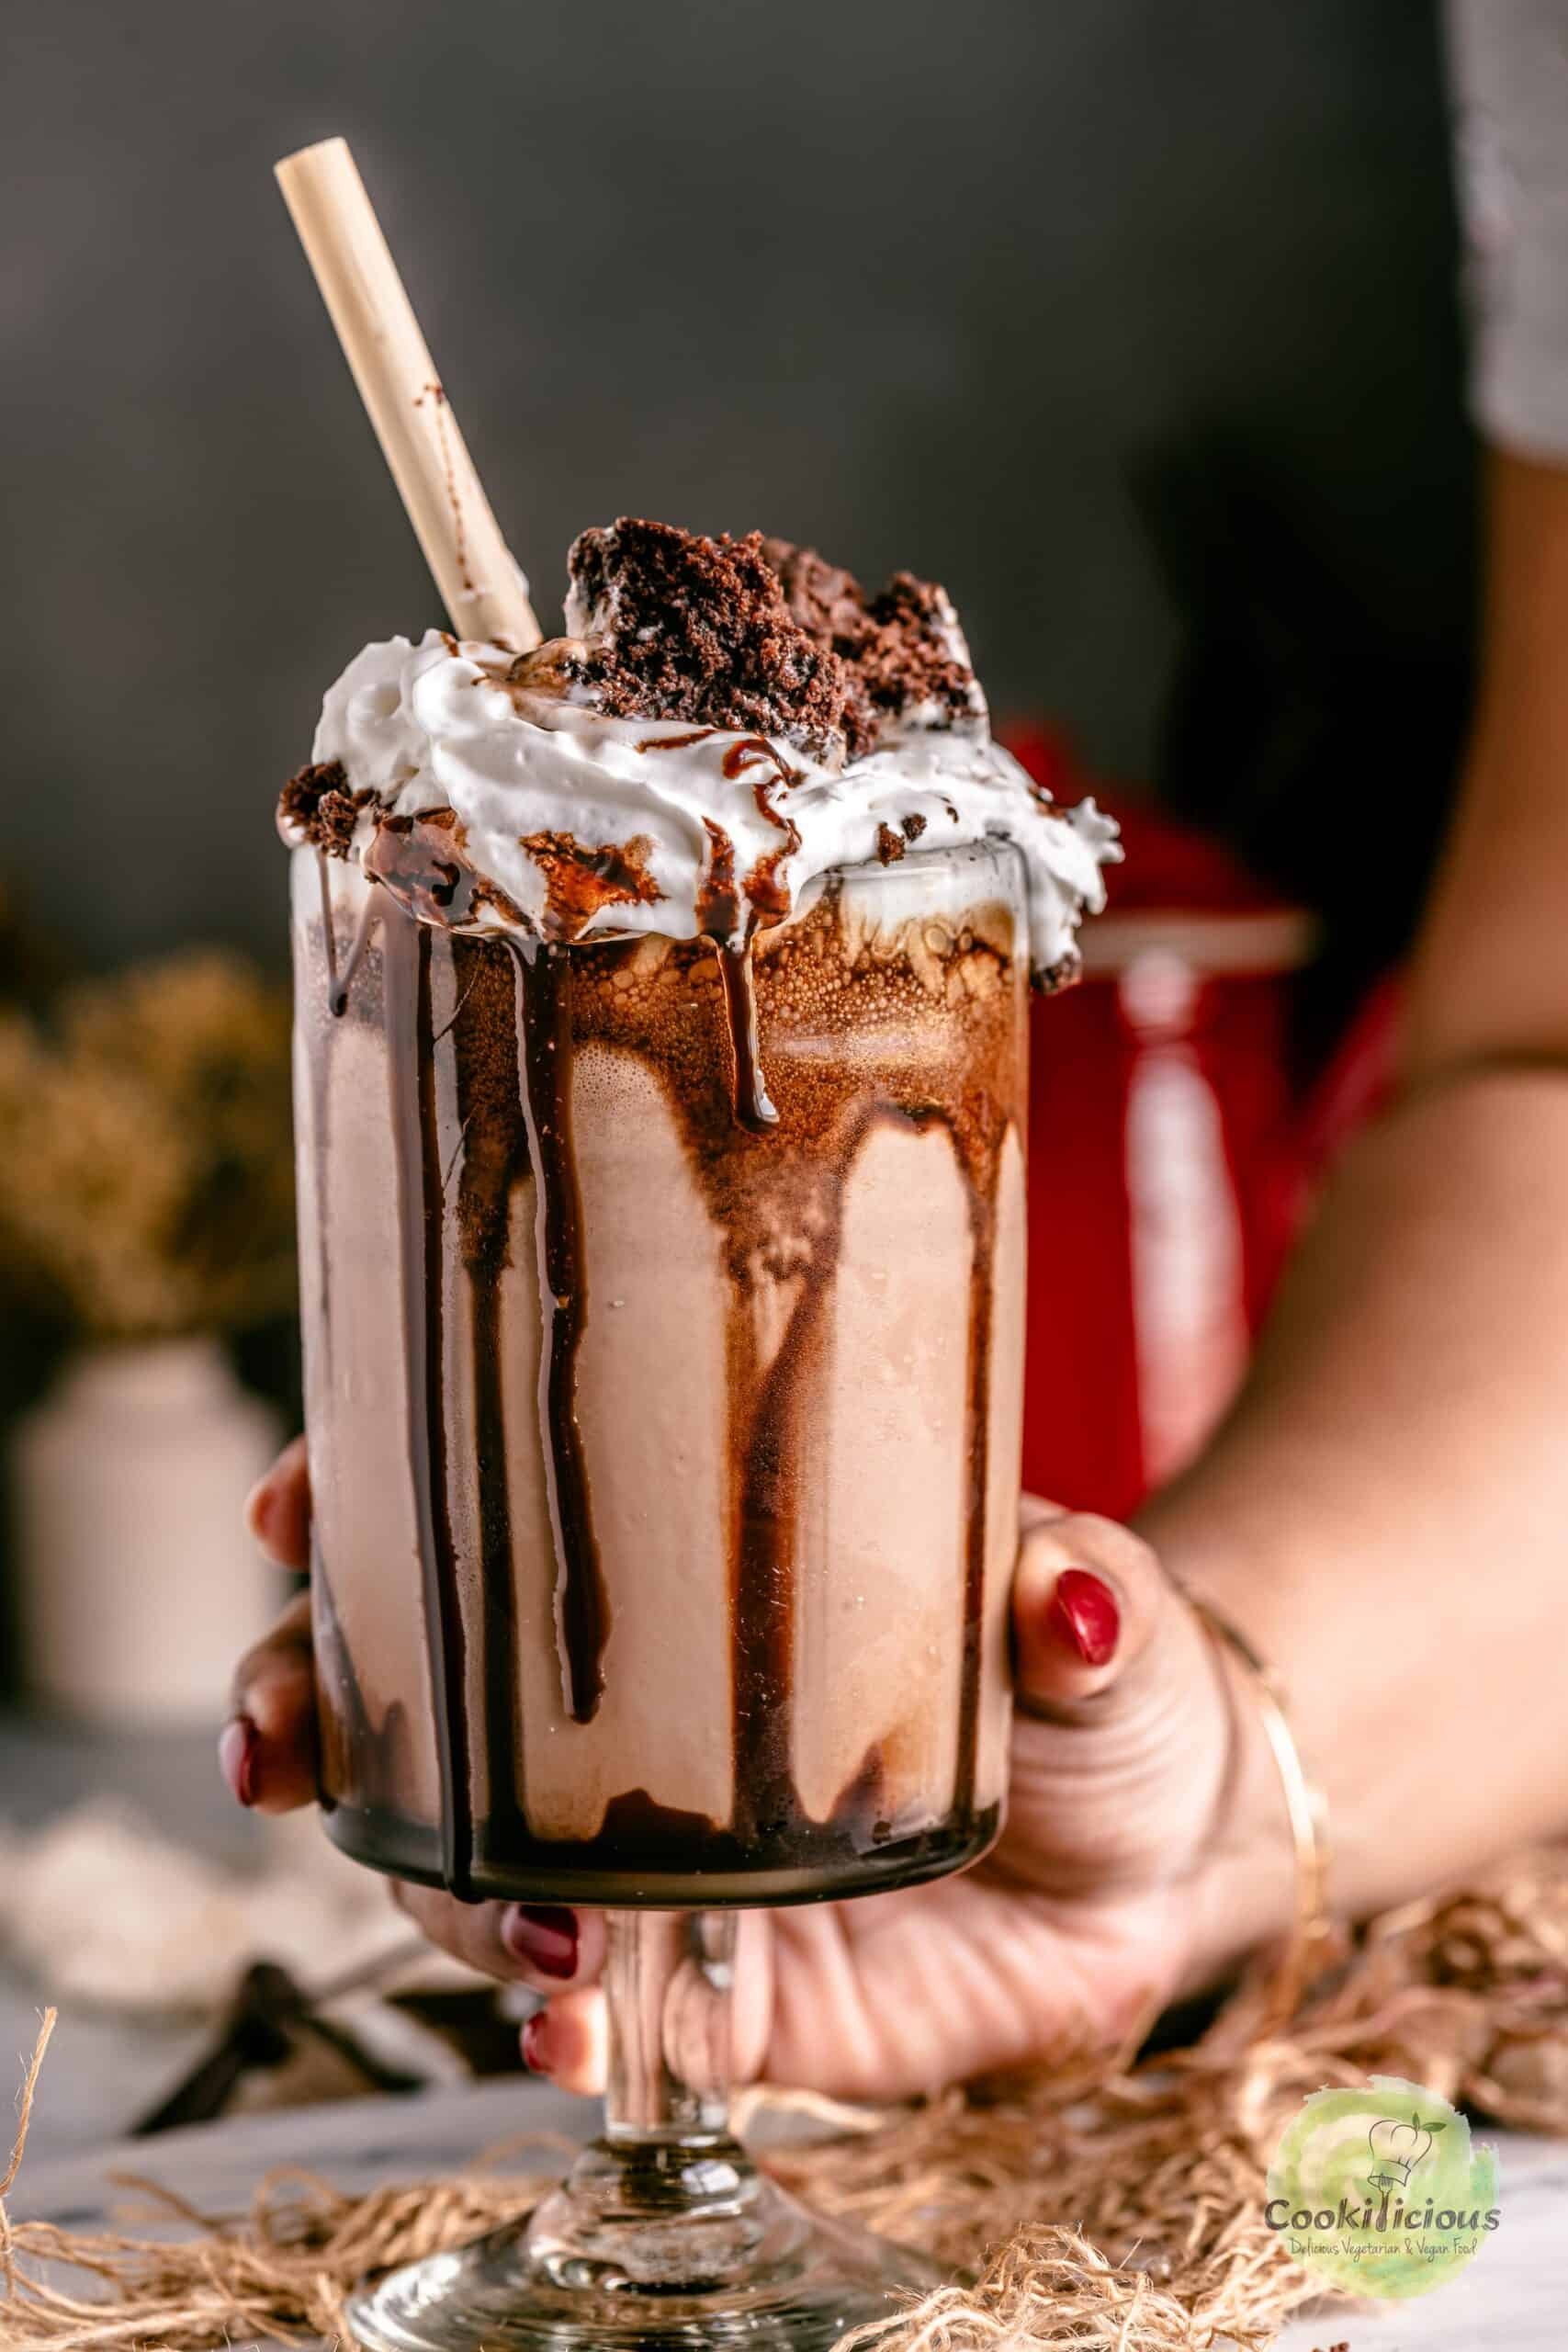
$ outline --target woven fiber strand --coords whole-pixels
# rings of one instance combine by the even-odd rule
[[[922,2106],[874,2117],[783,2092],[754,2095],[752,2109],[783,2106],[853,2124],[835,2137],[769,2157],[775,2174],[823,2210],[915,2242],[973,2278],[854,2340],[860,2352],[1205,2352],[1220,2339],[1265,2347],[1292,2310],[1318,2292],[1263,2222],[1264,2175],[1278,2133],[1309,2091],[1386,2073],[1407,2077],[1502,2124],[1568,2135],[1568,1848],[1517,1856],[1469,1890],[1406,1907],[1374,1923],[1303,2003],[1287,2030],[1268,2030],[1269,1984],[1263,1972],[1238,1991],[1198,2044],[1098,2082],[1032,2075],[955,2090]],[[541,2181],[483,2174],[349,2198],[303,2172],[270,2175],[243,2216],[203,2216],[145,2181],[129,2183],[196,2230],[176,2240],[126,2233],[85,2235],[6,2218],[48,2039],[48,2022],[23,2087],[17,2148],[0,2187],[0,2340],[17,2352],[205,2352],[227,2340],[344,2338],[344,2298],[363,2278],[525,2216]],[[78,2295],[52,2282],[73,2268],[84,2279]]]

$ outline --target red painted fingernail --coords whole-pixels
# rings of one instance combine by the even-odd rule
[[[575,1915],[565,1906],[540,1905],[513,1905],[503,1916],[500,1930],[502,1941],[513,1957],[538,1973],[556,1980],[571,1977],[577,1966],[579,1930]]]
[[[548,2071],[543,2051],[546,2024],[546,2012],[541,2008],[525,2020],[521,2032],[521,2048],[525,2066],[531,2072],[543,2074]]]
[[[268,1470],[254,1485],[245,1498],[243,1512],[245,1523],[252,1532],[260,1539],[265,1533],[271,1516],[274,1496],[274,1471]]]
[[[1113,1657],[1120,1637],[1121,1621],[1119,1606],[1110,1587],[1100,1577],[1082,1569],[1069,1567],[1059,1575],[1047,1615],[1052,1631],[1071,1648],[1084,1664],[1097,1668],[1105,1666]]]
[[[235,1716],[224,1728],[219,1743],[219,1758],[221,1772],[237,1802],[247,1808],[254,1805],[258,1792],[260,1736],[252,1718],[243,1713]]]

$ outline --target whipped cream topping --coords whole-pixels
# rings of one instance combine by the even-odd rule
[[[437,893],[439,913],[415,890],[416,910],[467,931],[515,933],[551,943],[653,934],[741,941],[755,928],[805,910],[829,871],[1001,837],[1016,844],[1027,869],[1032,971],[1044,978],[1073,964],[1078,918],[1103,906],[1103,866],[1121,858],[1116,824],[1088,797],[1070,808],[1054,803],[975,717],[931,726],[921,710],[886,727],[870,754],[836,764],[808,756],[794,741],[665,720],[612,718],[596,709],[564,664],[430,631],[417,646],[402,637],[366,647],[326,694],[312,758],[341,766],[359,806],[349,854],[402,897],[408,860],[399,846],[423,838],[449,881]]]

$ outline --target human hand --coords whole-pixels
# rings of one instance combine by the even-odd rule
[[[1252,1933],[1267,1932],[1286,1892],[1266,1858],[1280,1841],[1241,1797],[1258,1780],[1247,1749],[1251,1732],[1212,1643],[1149,1548],[1125,1527],[1027,1498],[1012,1601],[1018,1693],[1007,1830],[986,1860],[957,1877],[849,1902],[741,1914],[735,2028],[737,2073],[851,2098],[890,2099],[1024,2064],[1057,2064],[1122,2043],[1173,1998],[1205,1983]],[[572,2090],[602,2088],[604,2055],[604,1915],[553,1905],[461,1902],[439,1890],[399,1883],[395,1898],[435,1943],[484,1973],[530,1985],[546,2002],[524,2030],[528,2064]],[[240,1666],[221,1758],[234,1793],[266,1813],[294,1809],[315,1796],[316,1736],[308,1604],[301,1600]],[[308,1564],[310,1501],[303,1441],[295,1442],[254,1492],[249,1512],[258,1541],[285,1566]]]

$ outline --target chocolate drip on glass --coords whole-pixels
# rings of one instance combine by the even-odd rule
[[[736,1280],[729,1313],[731,1442],[738,1458],[738,1498],[732,1560],[734,1827],[741,1842],[767,1843],[800,1822],[804,1814],[789,1758],[795,1671],[798,1481],[805,1437],[799,1408],[837,1269],[842,1184],[870,1121],[863,1115],[846,1140],[832,1173],[828,1220],[799,1278],[799,1295],[770,1363],[761,1363],[757,1344],[758,1305],[743,1274]]]
[[[331,1694],[331,1704],[321,1709],[320,1728],[323,1811],[332,1812],[339,1801],[333,1792],[345,1791],[355,1806],[371,1815],[395,1814],[406,1799],[412,1781],[408,1711],[400,1700],[392,1701],[378,1722],[365,1697],[333,1602],[330,1577],[317,1545],[311,1547],[312,1643],[318,1675]]]
[[[1016,919],[998,911],[874,920],[876,894],[861,886],[748,943],[637,941],[527,952],[511,940],[455,935],[385,900],[344,1018],[312,1031],[323,1070],[347,1025],[382,1040],[398,1147],[397,1203],[408,1358],[408,1429],[431,1691],[345,1689],[333,1778],[354,1791],[333,1820],[339,1840],[384,1866],[473,1893],[521,1893],[614,1904],[645,1883],[679,1900],[779,1900],[914,1882],[983,1847],[997,1823],[995,1747],[981,1687],[999,1668],[994,1607],[992,1366],[998,1270],[997,1188],[1003,1143],[1020,1125],[1022,977],[1002,944]],[[657,1082],[718,1244],[728,1470],[727,1682],[728,1795],[706,1810],[665,1799],[655,1776],[608,1781],[595,1828],[550,1833],[548,1787],[531,1785],[527,1757],[573,1770],[562,1743],[595,1731],[644,1659],[605,1648],[610,1605],[597,1519],[608,1459],[587,1450],[577,1409],[589,1308],[571,1097],[575,1072],[595,1103],[604,1071],[631,1066]],[[835,1572],[819,1519],[830,1431],[846,1408],[832,1370],[840,1311],[848,1245],[844,1204],[877,1136],[942,1129],[962,1185],[968,1310],[951,1386],[954,1576],[942,1707],[953,1726],[940,1779],[887,1747],[878,1707],[857,1756],[844,1755],[846,1696],[818,1714],[817,1676]],[[434,1695],[440,1769],[439,1833],[407,1818],[412,1767],[390,1753],[399,1724]],[[749,1125],[734,1045],[735,976],[743,974],[771,1040],[773,1121]],[[523,1659],[536,1653],[541,1495],[547,1497],[562,1687],[547,1720]],[[543,1333],[534,1408],[517,1349],[520,1314]],[[624,1476],[612,1511],[617,1575],[628,1574]],[[513,1264],[521,1212],[535,1227],[526,1290]],[[603,1114],[593,1113],[594,1199],[604,1182]],[[603,1296],[594,1306],[602,1351],[622,1300]],[[649,1283],[695,1278],[649,1262]],[[352,1611],[339,1666],[354,1668]],[[513,1480],[521,1475],[530,1500],[520,1521]]]
[[[442,1181],[436,1130],[431,994],[432,934],[426,925],[391,918],[382,927],[382,977],[389,1079],[398,1160],[398,1203],[408,1397],[408,1454],[412,1473],[441,1777],[443,1871],[448,1886],[462,1898],[471,1894],[473,1825],[466,1679],[466,1643],[448,1501],[444,1383]]]
[[[461,1154],[457,1193],[458,1247],[468,1281],[474,1461],[478,1499],[479,1571],[485,1597],[481,1653],[487,1838],[513,1834],[523,1822],[524,1771],[515,1668],[517,1629],[513,1550],[513,1543],[502,1374],[502,1276],[511,1263],[511,1219],[515,1193],[529,1172],[529,1153],[520,1095],[513,974],[505,960],[478,940],[453,938],[451,951],[456,1005],[449,1022]],[[439,1201],[426,1214],[441,1215]]]
[[[346,1009],[354,981],[379,913],[379,897],[374,891],[368,894],[355,928],[347,956],[339,966],[334,953],[331,968],[331,988],[329,1010],[334,1019],[341,1019]]]
[[[972,1173],[969,1187],[973,1250],[967,1346],[966,1450],[969,1471],[969,1503],[966,1530],[959,1722],[954,1809],[966,1818],[974,1812],[977,1757],[983,1610],[989,1523],[990,1424],[990,1380],[995,1269],[995,1160],[978,1182]]]
[[[538,949],[530,956],[519,944],[507,940],[515,967],[521,1102],[536,1178],[536,1219],[544,1340],[540,1374],[539,1409],[557,1576],[557,1619],[569,1709],[574,1722],[588,1723],[595,1715],[604,1689],[603,1655],[609,1630],[609,1604],[593,1531],[592,1503],[576,1399],[577,1363],[588,1313],[581,1203],[573,1154],[571,1105],[572,1021],[571,958],[568,950]]]
[[[778,1112],[768,1092],[761,1062],[751,943],[749,939],[737,945],[724,945],[719,951],[719,967],[733,1068],[735,1117],[740,1125],[754,1132],[764,1132],[777,1124]]]
[[[323,1179],[330,1148],[331,1063],[331,1034],[319,1034],[309,1046],[296,1047],[296,1086],[299,1084],[301,1066],[310,1090],[312,1146],[318,1169]],[[317,869],[329,1014],[335,1012],[338,991],[338,965],[330,871],[326,854],[319,850],[311,853]],[[332,1332],[330,1265],[326,1216],[318,1206],[314,1271],[321,1343],[330,1388]],[[310,1000],[302,990],[297,1023],[310,1015]],[[367,893],[367,907],[373,902],[374,892]]]

